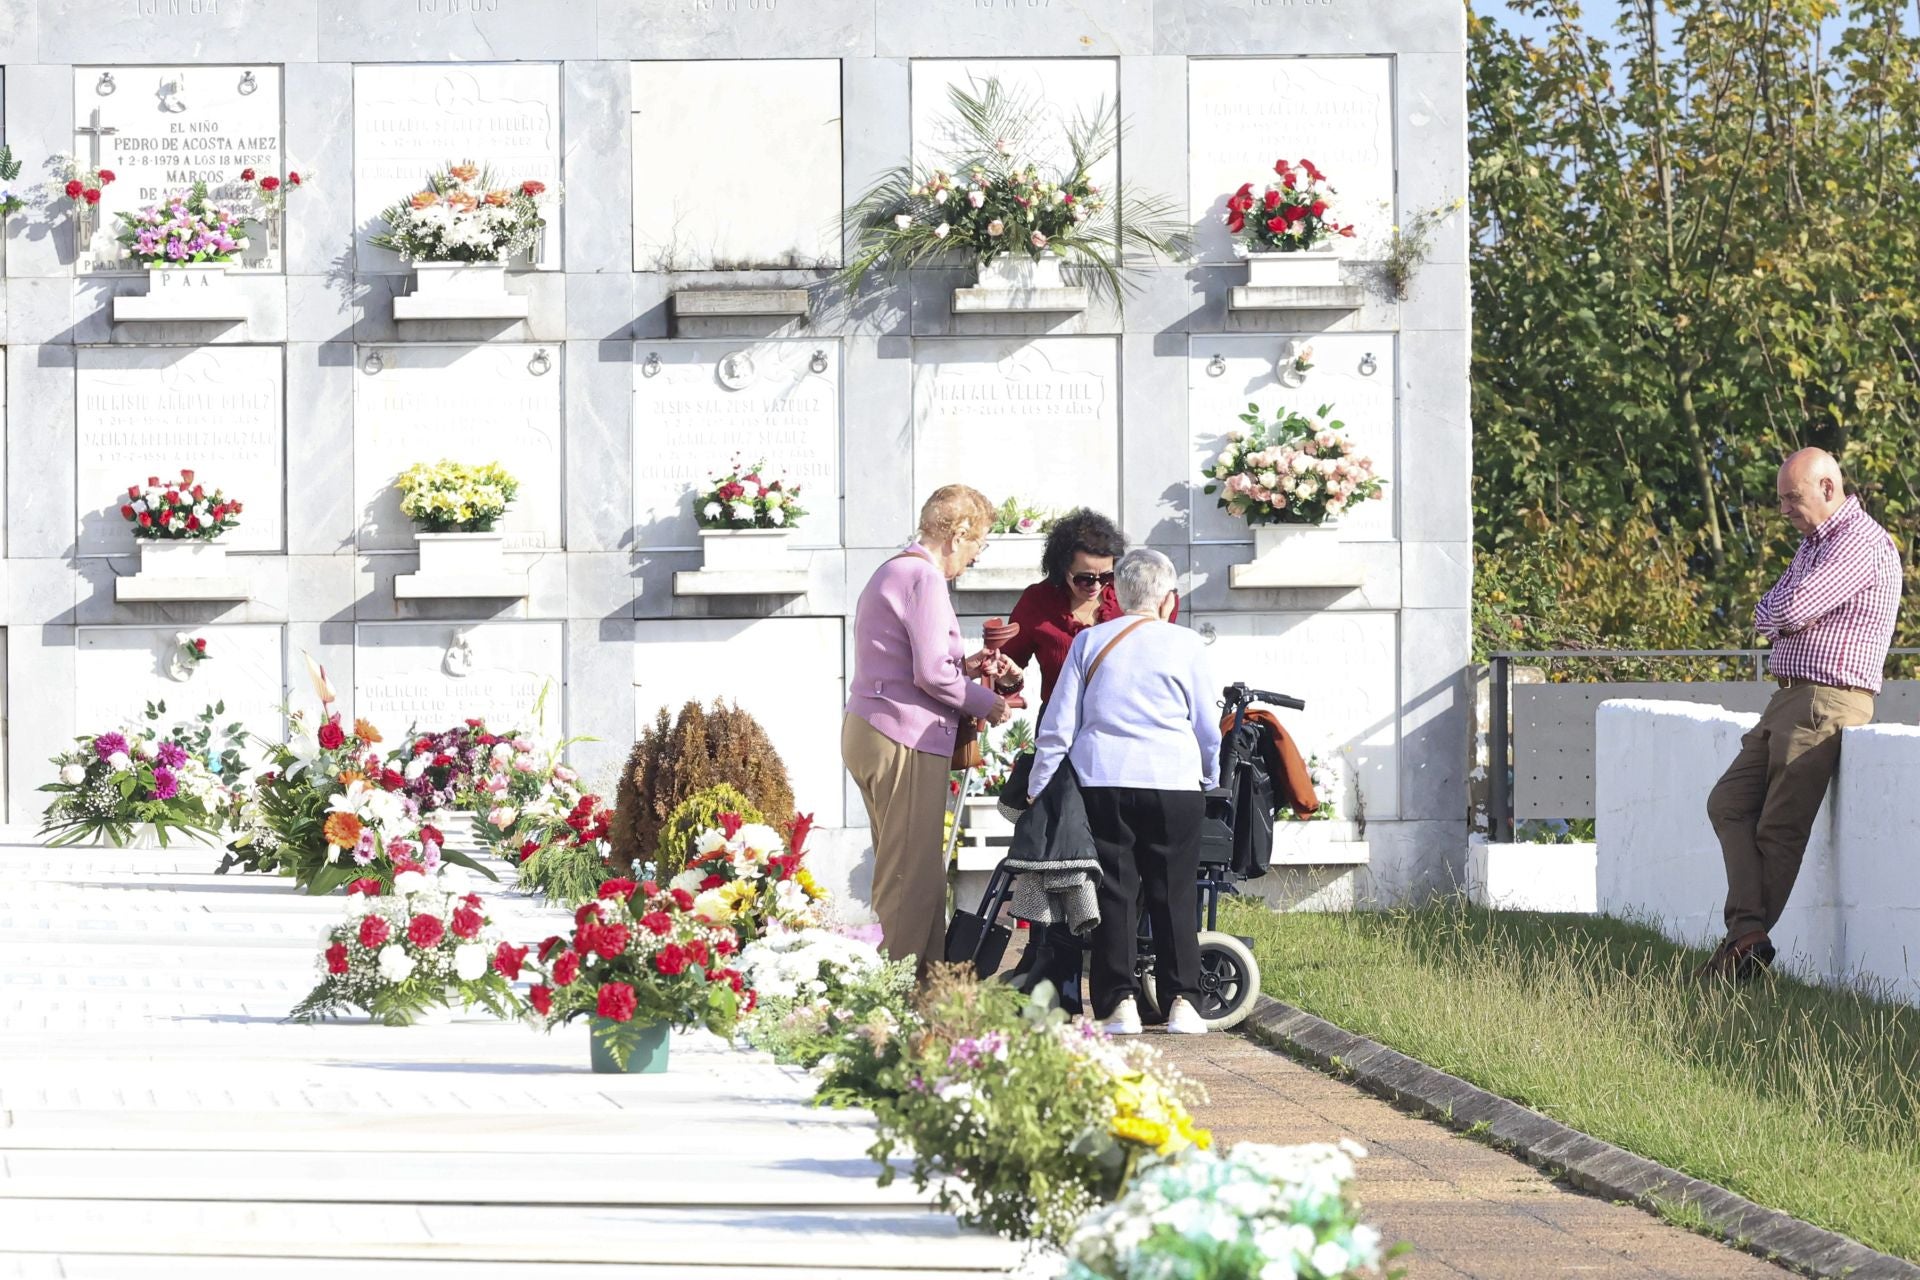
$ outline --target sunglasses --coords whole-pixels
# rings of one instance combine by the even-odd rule
[[[1112,585],[1115,581],[1115,572],[1110,571],[1098,574],[1088,573],[1079,573],[1071,575],[1070,579],[1073,584],[1083,589],[1090,589]]]

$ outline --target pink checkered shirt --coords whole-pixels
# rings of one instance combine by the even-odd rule
[[[1903,574],[1899,555],[1888,533],[1862,510],[1857,498],[1850,498],[1828,520],[1804,538],[1784,576],[1764,596],[1754,611],[1754,630],[1773,641],[1767,664],[1773,675],[1879,692],[1900,601]]]

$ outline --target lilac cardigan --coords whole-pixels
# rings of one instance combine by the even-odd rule
[[[929,555],[916,545],[905,555],[888,560],[875,573],[859,597],[854,624],[853,670],[847,708],[892,741],[917,751],[951,757],[960,711],[981,718],[992,712],[996,696],[985,686],[964,678],[964,648],[945,579]]]

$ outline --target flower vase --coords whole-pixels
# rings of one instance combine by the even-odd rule
[[[470,298],[506,295],[506,264],[502,262],[434,262],[418,261],[413,264],[416,275],[415,296],[423,298],[454,297]]]
[[[670,1027],[665,1023],[656,1023],[644,1028],[624,1066],[619,1065],[602,1035],[603,1031],[618,1025],[612,1020],[594,1014],[590,1019],[591,1069],[595,1074],[653,1074],[667,1072],[670,1041]]]
[[[1340,259],[1334,255],[1330,241],[1310,249],[1284,252],[1241,251],[1248,265],[1248,286],[1258,288],[1338,287],[1341,283]]]
[[[1065,287],[1062,271],[1062,259],[1049,252],[1037,257],[1024,253],[1005,253],[978,264],[977,287],[983,289],[1028,290]]]
[[[140,575],[158,578],[216,578],[226,574],[226,547],[215,540],[197,539],[143,539],[137,542],[141,563]]]
[[[118,842],[117,847],[128,849],[155,849],[161,847],[158,827],[151,823],[136,823],[131,825],[127,838],[122,842]]]
[[[1037,257],[1023,251],[999,254],[977,265],[975,286],[954,291],[955,313],[1071,313],[1085,311],[1090,301],[1088,288],[1068,284],[1063,277],[1063,259],[1053,252],[1044,252]]]
[[[1046,540],[1046,535],[1008,534],[994,534],[989,536],[972,565],[972,569],[1017,570],[1030,571],[1036,580],[1040,577],[1041,562]]]
[[[1276,557],[1309,556],[1339,539],[1335,521],[1329,520],[1317,524],[1301,522],[1260,524],[1253,526],[1254,558],[1258,561]]]
[[[418,573],[429,576],[457,576],[473,574],[497,574],[507,572],[504,557],[505,533],[490,532],[418,533],[416,539],[419,556]]]
[[[170,265],[148,263],[147,268],[147,289],[145,294],[120,294],[113,299],[113,319],[117,322],[152,321],[194,321],[233,322],[247,319],[247,305],[229,278],[229,263],[201,263]]]
[[[700,534],[704,570],[710,572],[757,571],[792,568],[792,529],[701,529]]]

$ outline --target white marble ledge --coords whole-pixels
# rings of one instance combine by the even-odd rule
[[[1271,859],[1271,866],[1282,867],[1367,865],[1369,861],[1369,846],[1360,835],[1356,822],[1337,820],[1280,821],[1275,823]]]
[[[810,580],[809,572],[804,569],[716,570],[677,571],[674,576],[674,591],[677,596],[782,595],[798,595],[807,593]]]
[[[393,314],[396,321],[474,320],[527,320],[530,314],[530,299],[524,295],[501,294],[480,297],[407,295],[395,297],[393,301]]]
[[[250,313],[247,298],[231,290],[208,290],[201,296],[175,296],[169,292],[116,295],[112,301],[112,313],[115,323],[140,322],[246,322]]]
[[[756,288],[698,288],[676,290],[671,299],[676,318],[778,317],[806,317],[809,309],[809,295],[806,289]]]
[[[115,579],[115,599],[117,603],[135,603],[189,601],[246,601],[252,597],[247,579],[239,576],[194,577],[136,574]]]
[[[395,576],[393,584],[395,599],[525,599],[530,593],[529,578],[526,572],[501,572],[497,573],[436,574],[417,573]]]
[[[1309,562],[1289,558],[1256,559],[1250,563],[1232,566],[1229,575],[1230,587],[1237,589],[1290,588],[1323,588],[1347,590],[1365,586],[1367,579],[1367,566],[1357,558],[1335,555],[1317,555]]]
[[[1364,289],[1357,285],[1315,286],[1265,286],[1239,285],[1232,287],[1229,296],[1229,309],[1233,311],[1263,311],[1294,310],[1350,312],[1359,310],[1364,304]]]
[[[972,568],[962,573],[954,584],[954,590],[964,593],[1020,593],[1039,579],[1039,571],[1029,566]]]
[[[969,314],[1040,313],[1049,314],[1082,313],[1089,309],[1091,292],[1085,287],[1066,286],[1027,289],[967,287],[954,290],[953,312],[960,315]]]

